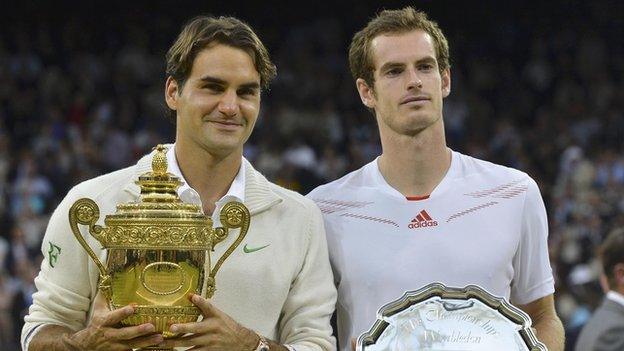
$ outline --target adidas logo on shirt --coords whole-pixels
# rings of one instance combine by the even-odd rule
[[[426,227],[431,227],[436,226],[438,225],[437,221],[433,220],[431,216],[424,210],[422,210],[416,217],[412,219],[410,223],[408,224],[408,228],[412,229],[416,229]]]

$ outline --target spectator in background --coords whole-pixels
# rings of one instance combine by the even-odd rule
[[[606,295],[602,303],[582,330],[576,345],[576,351],[619,351],[624,350],[624,228],[614,230],[605,240],[600,247],[600,258],[602,262],[603,272],[601,276],[601,284]]]

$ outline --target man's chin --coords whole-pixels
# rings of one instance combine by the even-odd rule
[[[242,153],[242,144],[238,142],[234,141],[214,141],[204,145],[204,149],[214,156],[222,157],[220,158],[226,157],[234,153]]]
[[[416,111],[408,116],[408,118],[411,122],[412,126],[416,129],[425,129],[435,124],[441,120],[441,118],[439,115],[432,113],[428,111]]]

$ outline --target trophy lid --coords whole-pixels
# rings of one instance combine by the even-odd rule
[[[166,146],[158,145],[152,159],[152,170],[141,175],[136,183],[140,186],[140,197],[138,201],[118,204],[116,213],[105,217],[106,230],[108,234],[103,236],[101,241],[106,248],[117,247],[166,247],[171,244],[179,248],[194,249],[205,249],[211,247],[212,219],[204,214],[200,205],[182,202],[176,190],[183,184],[179,177],[167,172]]]

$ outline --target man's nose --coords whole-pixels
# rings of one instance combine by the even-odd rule
[[[415,69],[408,69],[407,74],[407,84],[406,88],[409,89],[407,90],[416,88],[418,89],[422,89],[422,80],[420,76],[418,71]]]
[[[236,92],[231,90],[227,90],[221,97],[218,108],[219,108],[219,111],[228,117],[235,117],[238,113],[239,109],[237,101],[237,96]]]

